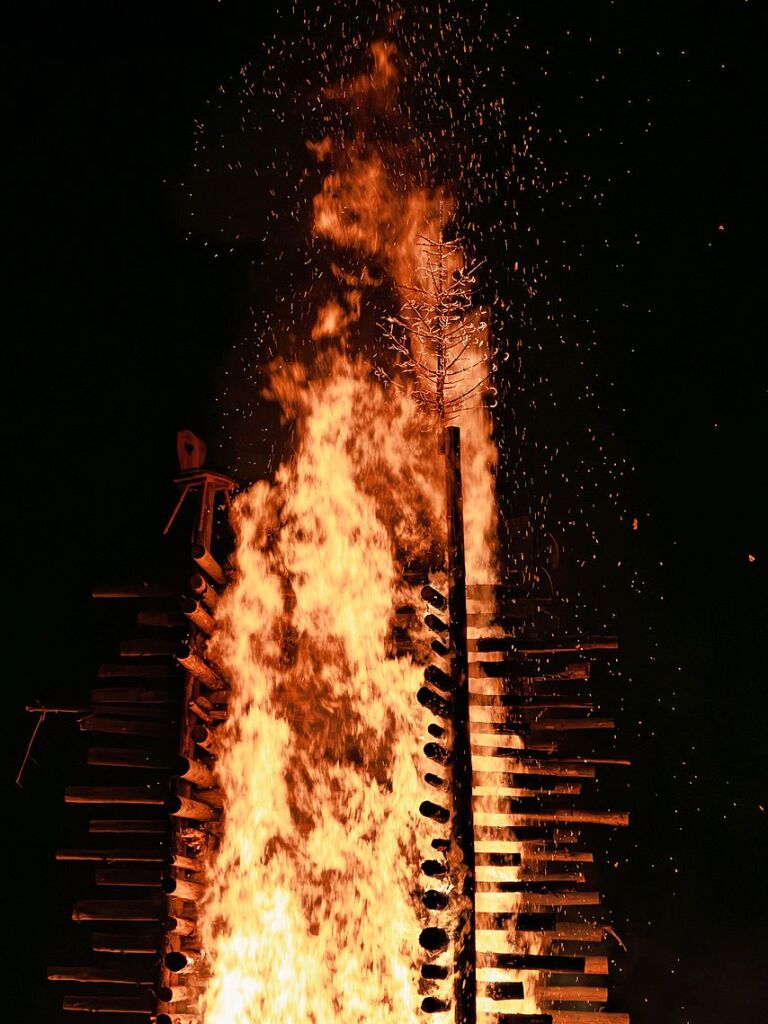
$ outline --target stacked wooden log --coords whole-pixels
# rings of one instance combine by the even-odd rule
[[[417,698],[436,718],[428,728],[435,738],[423,750],[432,763],[424,779],[441,796],[422,805],[422,813],[448,825],[449,837],[434,840],[441,859],[423,864],[425,874],[452,880],[465,900],[457,906],[440,892],[426,888],[424,902],[437,918],[421,935],[426,957],[421,973],[434,988],[421,1005],[427,1015],[452,1009],[454,1020],[524,1024],[629,1024],[626,1014],[606,1012],[608,962],[604,941],[611,930],[600,913],[600,894],[589,880],[594,858],[588,838],[596,826],[621,827],[629,822],[625,812],[593,806],[588,795],[599,767],[627,765],[624,760],[574,748],[579,739],[607,736],[614,722],[597,712],[588,688],[595,661],[617,649],[616,638],[567,636],[552,608],[552,596],[538,596],[523,574],[510,586],[465,584],[460,529],[461,501],[457,435],[448,435],[448,594],[428,585],[422,589],[426,624],[438,637],[431,647],[440,660],[425,670],[425,685]],[[446,998],[446,979],[454,978],[452,999]],[[522,1012],[523,999],[542,1010]]]
[[[235,482],[194,465],[177,479],[183,496],[197,496],[188,597],[179,598],[180,587],[145,584],[98,587],[93,597],[133,605],[140,635],[120,643],[120,658],[99,667],[99,683],[91,692],[91,704],[80,720],[80,727],[94,737],[86,762],[101,777],[90,784],[66,788],[65,801],[93,808],[88,845],[56,852],[58,861],[93,864],[96,894],[75,902],[72,920],[92,926],[93,963],[83,966],[53,966],[47,971],[51,981],[76,982],[82,993],[64,998],[63,1010],[85,1014],[117,1014],[156,1019],[159,1024],[197,1020],[198,995],[205,982],[196,927],[197,907],[205,891],[205,863],[217,841],[223,799],[216,783],[214,746],[217,728],[226,717],[227,685],[207,655],[206,641],[212,630],[215,605],[227,575],[210,551],[218,495],[232,491]]]

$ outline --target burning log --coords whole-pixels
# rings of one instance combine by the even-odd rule
[[[218,751],[218,740],[215,730],[210,728],[204,724],[199,724],[191,729],[190,733],[192,740],[206,752],[215,756]]]
[[[450,940],[448,933],[442,928],[430,927],[422,930],[419,937],[419,942],[422,947],[431,952],[442,951],[448,947]]]
[[[482,980],[478,975],[478,982],[482,983],[480,994],[495,1002],[503,1000],[518,1001],[525,999],[524,987],[522,983],[517,981],[504,982],[496,981],[489,982]]]
[[[629,823],[629,816],[626,812],[591,811],[567,808],[563,808],[547,812],[539,812],[528,814],[523,814],[487,812],[477,812],[478,824],[493,825],[499,827],[530,825],[562,821],[618,827],[626,827]]]
[[[219,810],[203,802],[180,796],[173,796],[168,802],[169,813],[173,816],[204,822],[215,820],[220,816]]]
[[[478,968],[503,968],[513,970],[532,970],[571,974],[607,975],[608,971],[608,958],[603,956],[562,956],[490,952],[478,954]]]
[[[92,900],[88,899],[76,902],[72,912],[72,921],[108,921],[155,922],[159,921],[162,914],[162,906],[160,901],[124,901]]]
[[[589,638],[579,641],[575,640],[556,645],[530,640],[524,640],[514,637],[481,637],[468,641],[468,652],[509,652],[526,656],[536,656],[572,653],[593,650],[617,650],[619,645],[616,637]]]
[[[421,687],[417,694],[417,699],[420,704],[429,710],[437,717],[449,720],[452,718],[453,710],[451,702],[446,700],[429,687]]]
[[[193,858],[180,854],[172,853],[167,860],[167,865],[169,869],[175,868],[195,872],[200,872],[203,866],[202,859]]]
[[[478,892],[476,899],[476,912],[492,913],[548,906],[556,907],[579,906],[598,906],[600,902],[600,894],[596,892],[579,892],[545,893],[538,893],[528,894],[497,892]]]
[[[162,889],[167,895],[172,896],[192,902],[197,902],[204,896],[206,888],[204,884],[190,880],[172,877],[167,877],[162,882]]]
[[[424,680],[445,693],[451,693],[455,687],[455,682],[450,675],[434,665],[428,665],[424,671]]]
[[[65,802],[75,804],[96,804],[162,806],[166,803],[166,796],[156,788],[144,787],[115,787],[78,786],[65,788]]]
[[[144,995],[139,995],[122,997],[112,996],[70,997],[64,999],[62,1005],[63,1011],[86,1013],[101,1013],[133,1015],[145,1016],[155,1011],[156,1002],[154,996],[148,993]]]
[[[201,600],[200,601],[190,598],[184,598],[182,601],[182,610],[185,616],[202,632],[209,637],[212,633],[214,628],[214,620]]]
[[[127,966],[121,966],[116,968],[104,967],[66,967],[57,966],[48,968],[47,975],[49,981],[72,981],[84,983],[101,983],[149,987],[154,984],[154,979],[142,968],[133,969]]]
[[[227,689],[226,683],[194,650],[191,644],[185,641],[176,651],[176,657],[179,663],[209,689],[216,690]]]
[[[601,1011],[596,1012],[574,1011],[552,1011],[552,1024],[630,1024],[630,1016],[625,1013],[605,1013]]]
[[[473,747],[473,771],[484,780],[486,775],[507,774],[570,778],[593,779],[597,776],[594,767],[562,760],[532,761],[517,761],[518,751],[512,751],[511,755],[497,755],[482,747]]]
[[[226,584],[226,576],[222,568],[204,544],[196,543],[192,545],[191,553],[193,559],[206,575],[216,584],[222,586]]]
[[[451,816],[449,810],[430,801],[423,801],[420,805],[419,810],[422,815],[440,823],[444,823],[448,822]]]
[[[179,778],[189,782],[200,788],[209,788],[215,785],[215,778],[212,771],[200,761],[185,757],[179,757],[177,764],[177,774]]]
[[[198,1014],[183,1014],[172,1012],[170,1013],[158,1013],[155,1019],[156,1024],[203,1024]]]
[[[578,986],[548,986],[541,991],[541,997],[548,1002],[592,1002],[605,1003],[608,999],[608,988],[600,987]]]
[[[157,997],[160,1002],[170,1004],[187,1002],[197,997],[199,993],[199,989],[188,985],[168,985],[157,988]]]
[[[530,932],[562,941],[587,942],[601,942],[604,937],[604,927],[587,923],[561,921],[555,913],[539,913],[533,912],[511,913],[481,913],[477,915],[478,945],[482,947],[483,952],[509,952],[509,932],[510,928],[516,932]],[[495,941],[501,947],[497,950],[492,949]]]
[[[165,954],[164,963],[167,970],[175,974],[180,974],[192,972],[198,964],[198,958],[192,956],[189,952],[180,950],[173,950]]]
[[[421,1007],[422,1011],[427,1014],[440,1013],[444,1012],[450,1009],[451,1005],[447,1000],[434,997],[427,997],[422,1000]]]
[[[164,921],[164,929],[166,933],[173,934],[180,936],[189,936],[195,933],[196,925],[194,921],[183,917],[171,915],[166,917]]]
[[[612,719],[586,718],[579,718],[548,719],[544,718],[538,719],[531,725],[535,731],[563,731],[586,730],[615,730],[615,723]]]
[[[430,585],[425,585],[421,591],[421,597],[424,600],[438,611],[443,611],[448,607],[446,599],[443,595]]]
[[[190,579],[190,587],[211,612],[215,609],[218,599],[218,594],[210,582],[200,573],[194,573]]]
[[[429,613],[424,617],[424,622],[431,631],[443,634],[448,634],[450,627],[445,622],[433,614]]]

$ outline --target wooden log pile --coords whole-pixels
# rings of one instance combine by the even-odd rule
[[[428,730],[436,740],[426,744],[426,783],[441,793],[437,809],[431,799],[422,804],[422,813],[450,828],[433,842],[443,860],[426,862],[424,903],[435,919],[423,933],[425,997],[421,1008],[427,1016],[452,1010],[457,1023],[517,1024],[629,1024],[626,1014],[605,1011],[608,1001],[606,941],[612,933],[601,910],[601,896],[592,883],[590,837],[597,828],[627,826],[627,813],[593,803],[592,791],[599,767],[625,767],[626,759],[596,755],[592,748],[615,729],[613,720],[599,713],[590,692],[590,676],[618,647],[615,637],[569,635],[560,625],[553,588],[538,594],[533,571],[523,565],[509,585],[466,582],[461,533],[461,478],[458,428],[448,428],[445,436],[449,544],[444,589],[433,578],[421,589],[425,625],[436,637],[431,648],[438,658],[428,668],[417,700],[435,716]],[[458,908],[448,886],[434,887],[435,876],[453,884],[460,895]],[[521,1013],[525,998],[535,998],[541,1013]],[[576,743],[591,744],[583,754],[573,751]]]
[[[215,730],[226,717],[227,684],[205,653],[218,595],[227,573],[212,552],[216,510],[236,486],[233,480],[202,468],[200,443],[185,432],[179,438],[182,471],[176,481],[181,493],[172,521],[185,501],[195,507],[190,561],[177,575],[178,583],[110,584],[94,588],[93,597],[117,606],[123,619],[130,608],[136,634],[119,643],[119,658],[100,667],[89,705],[79,716],[80,728],[94,738],[86,759],[93,777],[89,784],[65,787],[64,800],[92,812],[88,828],[90,839],[78,847],[58,850],[57,861],[93,865],[94,892],[74,902],[72,920],[92,928],[93,963],[51,967],[48,979],[77,986],[62,1004],[65,1011],[86,1015],[103,1014],[165,1021],[197,1021],[197,998],[206,977],[200,963],[196,926],[197,906],[205,891],[205,861],[216,842],[223,801],[217,786],[214,747]],[[206,742],[197,742],[202,717]],[[192,574],[186,588],[184,574]]]

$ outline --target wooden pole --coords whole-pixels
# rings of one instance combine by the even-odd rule
[[[466,569],[464,540],[460,432],[458,426],[445,427],[443,442],[445,455],[447,530],[448,598],[452,652],[454,746],[453,751],[453,797],[452,838],[461,855],[464,873],[463,890],[454,944],[454,995],[457,1024],[474,1024],[476,1017],[475,940],[474,830],[472,798],[472,774],[469,725],[466,586]]]

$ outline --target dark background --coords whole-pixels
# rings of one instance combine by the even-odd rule
[[[619,933],[629,947],[619,977],[616,1006],[632,1010],[636,1024],[724,1024],[754,1017],[765,1003],[766,705],[763,690],[766,533],[765,414],[765,16],[757,2],[546,4],[519,3],[520,32],[533,49],[557,53],[546,82],[523,76],[518,89],[545,92],[543,120],[565,118],[574,83],[607,72],[607,87],[588,98],[603,135],[570,145],[575,167],[587,167],[606,195],[600,209],[571,216],[564,230],[585,258],[562,291],[574,325],[598,339],[591,363],[604,389],[603,422],[635,472],[624,485],[623,505],[639,518],[636,532],[626,525],[611,552],[626,570],[607,579],[607,601],[616,610],[625,655],[615,701],[620,713],[620,747],[636,760],[627,799],[634,820],[628,834],[610,841],[605,883]],[[189,227],[182,185],[193,159],[192,124],[220,83],[255,55],[273,24],[255,5],[191,2],[18,5],[4,35],[5,265],[4,408],[10,471],[5,500],[5,779],[9,790],[4,847],[12,854],[7,876],[5,1013],[23,1021],[51,1020],[59,995],[43,981],[46,962],[67,961],[69,896],[51,854],[67,829],[60,793],[81,740],[66,722],[47,722],[21,790],[12,785],[33,721],[21,708],[37,698],[71,703],[87,686],[98,651],[88,586],[120,565],[151,564],[157,536],[173,502],[174,432],[185,425],[226,446],[220,397],[233,351],[252,328],[249,306],[264,300],[270,283],[253,281],[254,248],[214,259],[202,232],[185,239]],[[265,222],[269,199],[255,191],[248,218]]]

